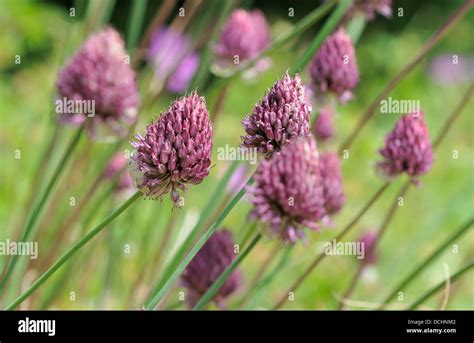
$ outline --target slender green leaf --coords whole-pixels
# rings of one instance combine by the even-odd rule
[[[147,0],[136,0],[132,2],[132,7],[131,14],[129,17],[126,40],[127,44],[127,49],[130,50],[135,48],[141,31],[144,18],[147,6]]]
[[[432,262],[450,245],[455,241],[459,239],[464,233],[468,232],[468,229],[472,226],[474,222],[474,218],[471,217],[468,221],[462,224],[458,230],[435,249],[432,254],[427,257],[418,267],[400,282],[398,283],[384,300],[379,308],[381,309],[400,291],[406,288],[407,285],[411,282]]]
[[[152,290],[146,301],[147,303],[152,300],[152,296],[158,292],[169,278],[182,260],[192,243],[202,227],[207,221],[215,207],[215,205],[220,199],[230,179],[240,162],[236,160],[230,165],[226,173],[221,179],[210,197],[197,222],[185,240],[180,246],[172,259],[166,268],[162,278],[160,281]]]
[[[23,231],[20,237],[19,241],[27,241],[31,237],[35,230],[39,219],[46,203],[47,203],[52,191],[65,167],[72,155],[80,140],[83,130],[82,128],[79,128],[72,138],[53,174],[47,185],[35,206]],[[10,278],[19,259],[19,255],[13,255],[0,283],[0,293],[4,290],[5,286]]]
[[[443,281],[439,283],[435,286],[429,290],[419,298],[411,305],[406,309],[409,310],[414,310],[432,296],[445,286],[447,280],[443,280]],[[453,283],[461,276],[466,272],[472,268],[474,267],[474,261],[472,261],[469,263],[454,274],[449,278],[450,282]]]
[[[78,241],[65,253],[44,273],[23,293],[10,304],[5,310],[13,310],[33,293],[38,288],[45,282],[62,266],[69,261],[72,256],[92,239],[121,214],[141,196],[141,192],[139,190],[133,195],[95,227]]]
[[[162,287],[158,287],[158,290],[154,296],[145,304],[144,309],[147,310],[153,310],[162,299],[169,291],[186,267],[219,226],[229,213],[242,197],[245,193],[247,186],[252,184],[254,180],[250,178],[247,183],[230,202],[219,216],[214,223],[203,235],[193,247],[169,278],[165,278],[166,281]]]

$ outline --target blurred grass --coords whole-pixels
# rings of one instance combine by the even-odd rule
[[[79,19],[69,18],[66,9],[53,4],[11,0],[1,3],[0,22],[2,28],[0,58],[0,90],[1,146],[0,221],[5,229],[0,230],[0,240],[10,239],[33,176],[39,148],[49,134],[46,128],[49,121],[56,75],[65,57],[74,53],[82,38]],[[379,247],[379,263],[361,281],[351,297],[358,301],[379,302],[394,285],[473,212],[474,166],[472,134],[474,127],[472,100],[436,152],[436,160],[432,171],[421,180],[421,187],[411,189],[397,213]],[[405,13],[409,20],[402,28],[393,29],[397,18],[369,23],[357,46],[357,56],[362,78],[355,92],[355,99],[346,106],[339,107],[336,121],[337,138],[319,148],[333,151],[355,124],[358,118],[384,85],[422,45],[430,35],[461,2],[454,1],[447,3],[425,4],[412,13]],[[339,228],[348,221],[382,182],[373,170],[385,135],[393,126],[399,115],[376,114],[363,133],[352,146],[349,159],[343,161],[343,171],[347,203],[341,213],[334,218],[335,227],[307,233],[307,243],[296,245],[288,262],[259,297],[257,308],[269,308],[320,250],[323,242],[332,239]],[[240,122],[264,93],[292,64],[304,50],[305,44],[299,43],[271,54],[272,68],[251,82],[236,80],[231,85],[218,122],[214,128],[213,168],[209,177],[186,193],[186,208],[180,211],[171,249],[181,240],[192,227],[228,162],[216,161],[217,147],[239,144],[242,132]],[[116,268],[104,301],[107,308],[124,308],[130,285],[158,244],[170,210],[169,198],[162,202],[141,201],[114,224],[114,240],[122,254],[116,257]],[[474,30],[473,10],[468,14],[409,76],[390,95],[396,99],[420,99],[432,138],[436,135],[443,122],[467,88],[466,84],[437,84],[429,77],[429,61],[439,54],[474,54],[472,42],[467,39]],[[111,242],[106,234],[102,235],[77,257],[74,271],[52,304],[53,308],[82,309],[98,307],[104,295],[103,285],[106,262]],[[335,294],[342,294],[357,266],[355,257],[335,256],[325,260],[297,292],[294,301],[287,303],[286,308],[311,309],[334,309],[337,305]],[[40,253],[55,245],[55,237],[47,228],[53,227],[68,210],[69,196],[81,197],[87,187],[83,184],[94,180],[109,146],[82,140],[80,150],[90,146],[92,159],[75,164],[74,176],[69,183],[59,182],[58,212],[43,219],[47,229],[38,237]],[[452,273],[473,257],[474,235],[472,230],[458,242],[459,254],[448,250],[439,258],[406,290],[404,301],[396,305],[405,307],[426,290],[445,277],[443,264],[447,263]],[[356,239],[364,229],[378,228],[401,183],[395,182],[381,200],[363,219],[348,239]],[[473,275],[472,271],[453,286],[448,309],[474,309]],[[250,280],[274,245],[265,237],[242,265],[245,280]],[[143,132],[145,123],[164,110],[176,96],[163,94],[147,112],[141,113],[137,131]],[[237,234],[250,208],[249,202],[241,202],[228,216],[223,225]],[[268,16],[272,21],[272,36],[276,37],[293,25],[283,14],[269,10]],[[113,205],[107,203],[99,212],[94,222],[100,221]],[[427,308],[440,307],[440,296],[435,296],[426,303]],[[62,151],[72,131],[67,129],[58,150]],[[215,95],[206,99],[210,109],[216,100]],[[69,291],[76,291],[76,301],[69,301]],[[13,63],[16,55],[20,55],[22,62],[19,66]],[[21,150],[21,160],[14,159],[16,148]],[[460,151],[458,160],[451,157],[454,149]],[[125,244],[130,244],[130,254],[124,252]],[[302,72],[303,81],[309,81],[307,72]],[[54,284],[53,278],[44,287]],[[122,149],[131,149],[126,143]]]

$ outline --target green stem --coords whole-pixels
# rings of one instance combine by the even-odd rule
[[[63,155],[52,176],[34,208],[31,214],[24,230],[20,237],[20,241],[23,242],[27,241],[33,233],[36,227],[38,220],[51,193],[73,152],[77,146],[83,131],[83,128],[79,128],[76,132]],[[19,255],[14,255],[12,258],[0,283],[0,294],[1,294],[13,272],[18,261]]]
[[[338,241],[342,239],[355,225],[362,217],[373,205],[377,200],[386,190],[390,186],[390,182],[385,182],[369,200],[353,219],[349,222],[341,232],[336,236],[335,240]],[[291,292],[295,292],[296,290],[311,273],[321,262],[327,255],[323,251],[311,264],[305,271],[292,285],[284,295],[280,299],[273,309],[275,310],[280,308],[288,299],[287,295]]]
[[[237,256],[237,257],[226,269],[217,279],[212,285],[200,299],[192,310],[199,310],[211,300],[217,293],[230,276],[232,273],[252,250],[261,238],[262,236],[259,232],[253,239],[243,252]]]
[[[150,301],[147,301],[144,307],[145,310],[151,310],[155,308],[161,300],[168,292],[181,274],[194,257],[211,236],[214,233],[225,218],[246,192],[246,186],[251,185],[255,181],[251,177],[246,185],[237,193],[213,224],[203,235],[193,247],[176,269],[172,267],[171,271],[175,270],[170,277],[163,278],[167,281],[162,286],[158,287],[156,294],[152,297]],[[211,198],[211,203],[215,200]]]
[[[398,284],[397,284],[389,294],[384,300],[379,308],[379,309],[383,309],[390,300],[401,290],[405,289],[408,284],[412,281],[432,262],[451,244],[458,239],[465,233],[469,231],[467,230],[472,226],[474,222],[474,218],[472,216],[469,220],[462,224],[456,232],[434,250],[432,254],[429,256],[412,272]]]
[[[222,194],[225,190],[226,186],[239,164],[237,160],[232,162],[232,163],[224,176],[217,185],[214,191],[209,199],[207,204],[194,227],[178,249],[173,258],[167,266],[160,281],[156,285],[148,296],[146,302],[147,304],[152,300],[152,296],[159,291],[170,277],[185,255],[195,238],[201,228],[205,223],[215,207],[216,202],[220,199]]]
[[[220,28],[223,24],[233,6],[233,1],[228,0],[223,2],[223,7],[220,11],[220,13],[216,23],[213,28],[210,39],[201,58],[201,62],[195,75],[191,83],[190,89],[195,89],[198,87],[202,87],[206,77],[210,65],[212,61],[212,57],[213,53],[212,47],[217,39],[219,32],[218,28]]]
[[[346,12],[353,0],[341,0],[338,5],[335,11],[331,15],[322,28],[318,33],[307,49],[302,56],[295,65],[293,65],[289,72],[292,74],[299,72],[304,69],[304,68],[324,41],[333,31],[340,22],[341,18]]]
[[[127,40],[127,47],[129,50],[135,48],[140,32],[144,17],[147,7],[147,0],[136,0],[132,2],[132,8],[129,23],[128,21]]]
[[[133,195],[118,208],[108,216],[98,225],[78,241],[65,253],[44,273],[22,294],[11,303],[5,310],[13,310],[33,293],[38,288],[46,281],[63,265],[78,251],[99,233],[116,218],[121,214],[141,196],[141,192],[138,191]]]
[[[252,309],[255,303],[257,303],[259,298],[263,292],[266,286],[270,284],[276,276],[280,274],[280,272],[289,260],[290,254],[292,250],[293,246],[289,245],[284,248],[284,251],[278,263],[268,275],[257,283],[255,287],[256,291],[251,294],[246,301],[242,301],[240,305],[240,309]]]
[[[445,285],[447,280],[444,280],[432,288],[423,295],[411,305],[406,309],[409,310],[414,310],[421,304],[429,298],[440,290]],[[472,261],[462,268],[449,278],[450,282],[453,283],[461,276],[470,269],[474,267],[474,261]]]

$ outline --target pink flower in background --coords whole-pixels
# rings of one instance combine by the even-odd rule
[[[155,76],[163,82],[166,82],[167,89],[173,93],[180,93],[187,90],[197,70],[200,61],[199,56],[194,50],[193,44],[188,36],[180,33],[171,28],[163,27],[155,31],[151,39],[148,55],[148,59],[155,71]]]
[[[151,198],[158,198],[171,191],[171,198],[176,204],[179,199],[178,189],[184,191],[186,184],[199,184],[209,174],[211,161],[212,139],[212,129],[204,98],[193,92],[190,96],[181,98],[173,102],[166,112],[162,114],[158,119],[147,126],[145,136],[138,134],[132,144],[135,150],[131,157],[131,172],[135,185],[147,196]]]
[[[385,175],[392,177],[406,172],[411,177],[415,178],[428,172],[431,168],[433,161],[433,152],[428,130],[424,118],[424,114],[421,112],[404,115],[397,123],[393,130],[386,136],[384,148],[380,149],[380,153],[384,159],[378,165]]]
[[[392,17],[392,0],[355,0],[353,6],[349,12],[361,12],[365,16],[367,20],[371,21],[375,19],[377,13],[385,17],[390,18]]]
[[[355,51],[352,41],[343,28],[340,28],[326,39],[311,61],[309,69],[312,82],[312,86],[316,96],[324,95],[328,93],[332,93],[336,94],[341,102],[345,102],[352,98],[352,90],[357,84],[359,80],[359,71],[357,63]]]
[[[313,133],[318,141],[322,141],[330,139],[334,134],[334,111],[332,107],[327,106],[319,109],[319,113],[318,114],[315,122],[313,126]]]
[[[375,250],[375,246],[378,239],[378,235],[377,232],[373,231],[365,231],[359,240],[359,241],[364,244],[364,251],[365,255],[364,258],[363,263],[368,264],[374,264],[377,262],[378,258],[377,254]]]
[[[430,64],[430,75],[435,82],[441,85],[456,84],[466,82],[474,82],[474,56],[458,56],[457,54],[447,55],[448,54],[435,57]]]
[[[216,58],[215,63],[218,69],[224,72],[227,70],[237,67],[236,61],[240,64],[259,55],[270,43],[269,27],[262,12],[258,10],[247,11],[242,9],[237,9],[231,15],[225,24],[222,30],[218,41],[214,49]],[[268,66],[268,62],[262,60],[257,62],[256,67],[259,71],[263,71]]]
[[[127,133],[127,127],[134,123],[137,117],[138,95],[134,72],[128,63],[123,40],[117,31],[111,27],[89,37],[76,54],[68,61],[66,65],[59,73],[57,82],[58,102],[64,99],[72,104],[71,108],[65,105],[59,114],[61,122],[77,125],[84,125],[91,136],[98,137],[98,130],[103,123],[114,135],[123,136]],[[80,107],[84,111],[75,111]],[[74,109],[71,114],[70,108]]]

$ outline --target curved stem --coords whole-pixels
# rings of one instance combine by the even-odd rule
[[[409,310],[414,310],[421,304],[429,298],[436,293],[445,285],[447,280],[444,280],[429,290],[411,305],[406,309]],[[461,276],[470,269],[474,267],[474,261],[472,261],[462,268],[449,278],[450,282],[453,283]]]
[[[70,142],[63,155],[52,176],[34,208],[33,212],[32,212],[20,238],[20,241],[27,241],[32,234],[36,227],[38,220],[51,193],[73,152],[77,146],[83,131],[83,128],[79,128]],[[18,261],[19,255],[14,255],[11,260],[4,274],[0,283],[0,295],[8,281],[11,276]]]
[[[351,295],[356,286],[359,279],[365,266],[363,262],[358,265],[356,272],[352,278],[352,279],[347,289],[341,299],[338,308],[338,310],[343,310],[345,305],[344,301],[348,299]]]
[[[262,236],[259,232],[253,239],[243,252],[237,256],[237,257],[226,269],[218,278],[206,292],[199,300],[193,309],[194,310],[199,310],[209,302],[214,297],[230,276],[232,273],[252,250],[261,238]]]
[[[474,217],[472,217],[461,225],[457,231],[445,241],[436,248],[431,255],[430,255],[416,268],[400,282],[398,283],[380,305],[379,310],[383,309],[390,300],[395,297],[397,293],[405,288],[412,281],[432,262],[451,244],[458,239],[465,233],[469,231],[468,230],[474,223]]]
[[[243,308],[249,300],[250,293],[255,289],[270,266],[272,262],[276,257],[282,248],[280,244],[276,244],[274,247],[266,257],[258,270],[255,274],[251,281],[248,283],[247,292],[242,298],[239,303],[238,308]]]
[[[346,226],[343,230],[335,239],[338,240],[342,239],[354,226],[360,219],[370,208],[376,201],[385,191],[390,185],[390,183],[386,182],[379,189],[369,200],[366,204],[350,222]],[[326,255],[323,251],[311,264],[305,271],[293,284],[283,296],[275,306],[274,309],[278,309],[288,300],[287,294],[290,292],[294,292],[303,282],[320,263]]]
[[[459,7],[454,13],[433,35],[426,43],[412,60],[400,70],[400,71],[387,85],[371,104],[355,126],[353,130],[349,135],[347,139],[343,142],[338,150],[340,155],[345,150],[349,148],[367,122],[371,119],[380,103],[383,99],[387,97],[403,78],[408,75],[427,54],[446,34],[463,16],[467,12],[474,2],[474,0],[467,0],[464,4]]]
[[[78,241],[65,253],[44,273],[22,294],[11,303],[5,310],[13,310],[33,293],[38,288],[46,281],[80,249],[85,245],[99,233],[109,224],[122,213],[141,196],[141,192],[139,190],[133,195],[118,208],[108,216],[98,225]]]

